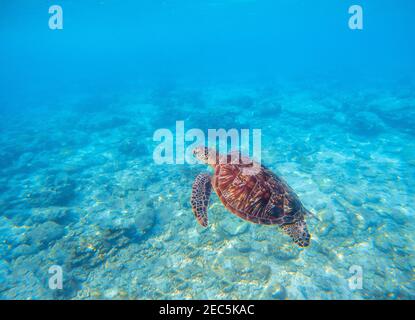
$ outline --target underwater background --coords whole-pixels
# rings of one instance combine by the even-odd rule
[[[42,1],[4,0],[0,4],[0,299],[410,299],[415,297],[415,40],[415,1],[321,0],[236,0]],[[153,133],[160,128],[175,130],[176,121],[184,121],[186,128],[262,129],[262,162],[288,182],[304,204],[319,219],[307,218],[312,238],[310,247],[301,250],[275,226],[251,225],[228,212],[213,193],[209,209],[209,228],[198,226],[188,201],[195,175],[208,169],[202,165],[157,165],[153,159]],[[348,8],[355,4],[363,7],[364,30],[350,30]],[[57,4],[63,8],[63,30],[49,30],[49,6]],[[49,289],[50,267],[56,265],[63,269],[63,289]],[[361,270],[362,288],[353,286],[355,270]]]

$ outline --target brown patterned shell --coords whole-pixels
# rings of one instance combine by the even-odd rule
[[[281,225],[294,222],[301,219],[306,211],[297,196],[287,183],[262,165],[255,174],[247,174],[243,169],[244,165],[236,164],[221,164],[214,167],[215,172],[212,181],[212,185],[220,199],[228,210],[240,217],[251,222],[261,224],[277,224]]]

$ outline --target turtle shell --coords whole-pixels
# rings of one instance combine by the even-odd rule
[[[254,174],[245,169],[250,165],[236,164],[219,164],[214,167],[214,175],[212,179],[212,184],[214,189],[222,202],[228,210],[240,217],[251,222],[261,224],[276,224],[280,225],[289,224],[302,219],[304,214],[305,210],[298,197],[285,181],[265,167],[258,164],[257,169]]]

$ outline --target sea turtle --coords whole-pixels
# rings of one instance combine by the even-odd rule
[[[194,149],[193,154],[196,158],[211,166],[214,170],[213,177],[206,173],[200,173],[196,178],[193,184],[191,198],[192,209],[199,224],[206,228],[208,224],[207,210],[212,187],[226,208],[239,217],[253,223],[271,225],[279,225],[282,230],[292,238],[295,243],[301,247],[307,247],[310,242],[310,237],[304,217],[311,213],[305,209],[297,196],[285,181],[265,167],[243,156],[238,151],[238,157],[235,157],[235,152],[224,156],[216,153],[216,150],[201,146]]]

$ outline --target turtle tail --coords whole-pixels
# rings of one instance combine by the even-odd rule
[[[305,215],[308,216],[309,216],[319,221],[322,221],[315,215],[317,214],[315,214],[310,211],[306,209],[304,209]]]

